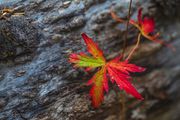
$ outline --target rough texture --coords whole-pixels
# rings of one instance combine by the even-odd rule
[[[7,20],[1,20],[0,23],[0,40],[1,44],[0,49],[0,60],[6,60],[11,57],[11,58],[15,59],[17,57],[15,56],[19,56],[24,53],[27,55],[27,53],[33,53],[37,47],[39,43],[39,37],[37,29],[34,28],[28,21],[23,18],[16,18],[12,17]]]
[[[111,87],[113,90],[105,96],[105,100],[99,109],[92,109],[91,102],[88,94],[89,88],[83,84],[92,76],[80,70],[74,69],[68,62],[68,55],[72,52],[76,52],[85,51],[85,47],[80,35],[81,32],[85,32],[95,39],[95,40],[105,52],[105,54],[109,59],[119,54],[122,47],[122,43],[124,36],[125,26],[117,24],[110,16],[110,7],[114,4],[113,8],[121,16],[125,18],[128,10],[128,0],[118,0],[114,1],[110,0],[75,0],[71,1],[63,0],[27,0],[29,1],[21,0],[9,2],[6,1],[0,4],[0,9],[7,7],[14,8],[18,11],[25,11],[25,16],[11,16],[6,20],[0,20],[0,43],[1,41],[0,55],[0,120],[90,120],[119,120],[121,109],[121,95],[117,94],[117,87]],[[148,41],[143,43],[142,47],[133,60],[139,65],[147,67],[147,72],[135,78],[140,81],[136,86],[146,99],[142,102],[134,99],[127,95],[127,118],[135,120],[139,119],[144,120],[179,120],[180,118],[178,111],[180,110],[180,93],[179,95],[180,81],[179,77],[180,65],[179,67],[180,56],[178,52],[180,48],[180,35],[178,32],[180,28],[179,18],[167,19],[172,15],[166,12],[166,7],[173,10],[176,15],[180,5],[176,4],[177,8],[173,5],[179,0],[149,0],[145,2],[142,0],[138,3],[134,2],[133,7],[132,17],[136,16],[137,8],[141,5],[147,8],[144,13],[156,17],[157,27],[163,35],[164,39],[172,43],[177,49],[175,53],[166,48]],[[132,38],[136,36],[136,31],[128,36],[130,46],[133,42]],[[164,9],[159,12],[159,4]],[[11,52],[14,54],[7,54]]]

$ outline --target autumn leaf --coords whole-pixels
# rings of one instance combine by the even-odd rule
[[[170,44],[168,44],[162,40],[159,39],[160,34],[158,33],[154,34],[155,24],[154,19],[152,18],[146,17],[142,18],[142,8],[139,8],[137,17],[137,21],[136,21],[132,19],[129,20],[129,23],[136,27],[140,32],[140,35],[138,36],[142,36],[141,35],[148,39],[149,40],[150,40],[163,45],[169,48],[174,51],[175,51],[175,48]],[[111,8],[111,15],[113,19],[119,22],[123,23],[127,22],[126,21],[118,17]],[[137,43],[138,45],[138,42]]]
[[[132,79],[130,75],[130,73],[135,72],[143,72],[145,69],[134,64],[131,64],[127,61],[129,60],[121,61],[120,62],[121,57],[117,57],[110,61],[106,61],[102,51],[95,42],[84,33],[83,32],[82,36],[85,42],[88,52],[93,56],[89,56],[83,53],[79,53],[79,54],[74,53],[70,54],[69,60],[70,62],[75,64],[76,67],[95,68],[99,69],[98,70],[92,78],[88,81],[87,85],[91,85],[92,87],[90,90],[90,95],[92,99],[92,103],[95,108],[99,107],[99,106],[102,102],[104,98],[104,91],[108,92],[109,89],[108,84],[108,80],[107,75],[110,78],[112,83],[115,81],[119,88],[124,90],[129,94],[130,94],[138,99],[142,100],[143,98],[133,86],[133,85],[128,81]]]

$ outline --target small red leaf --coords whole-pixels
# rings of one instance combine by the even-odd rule
[[[142,22],[141,25],[143,32],[147,34],[154,32],[155,27],[155,23],[153,18],[149,18],[145,17]]]

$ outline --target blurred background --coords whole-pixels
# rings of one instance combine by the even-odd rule
[[[133,56],[131,62],[147,68],[146,72],[134,76],[133,82],[135,86],[145,99],[142,101],[137,100],[124,92],[119,90],[117,86],[110,84],[110,91],[105,96],[104,101],[98,109],[94,109],[91,104],[91,100],[89,96],[89,89],[91,88],[84,85],[94,72],[90,73],[83,72],[83,69],[74,69],[68,61],[69,54],[73,52],[87,52],[85,45],[80,35],[83,31],[95,40],[104,52],[107,59],[111,59],[121,53],[126,31],[126,26],[112,19],[110,12],[110,7],[120,17],[126,19],[128,14],[128,9],[130,0],[0,0],[0,68],[0,120],[122,120],[122,116],[125,116],[125,120],[180,120],[180,95],[179,91],[180,87],[180,19],[180,0],[133,0],[132,5],[131,18],[137,21],[137,14],[138,8],[143,7],[143,16],[154,17],[156,25],[155,32],[160,32],[160,38],[166,42],[172,44],[176,49],[176,53],[170,49],[154,42],[150,41],[145,38],[142,38],[140,47]],[[138,32],[133,26],[129,25],[126,55],[135,44]],[[4,14],[3,9],[8,8],[14,11]],[[24,15],[15,15],[15,13],[24,13]]]

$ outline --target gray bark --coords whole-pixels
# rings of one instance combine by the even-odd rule
[[[116,85],[111,85],[111,91],[105,95],[105,100],[99,109],[93,109],[88,92],[90,87],[84,85],[93,73],[88,74],[81,69],[74,69],[68,61],[68,55],[73,52],[86,52],[86,48],[80,35],[84,31],[95,40],[103,50],[107,58],[109,59],[119,54],[123,44],[125,26],[121,25],[112,19],[110,15],[110,7],[114,4],[113,8],[119,16],[126,18],[128,10],[128,1],[116,0],[75,0],[71,1],[63,0],[19,0],[11,2],[5,1],[0,4],[1,11],[4,7],[15,8],[17,12],[22,11],[26,12],[24,16],[8,16],[8,19],[1,19],[0,22],[0,94],[0,120],[91,120],[119,120],[121,110],[121,106],[119,93],[120,93]],[[173,52],[169,49],[153,42],[143,39],[141,48],[139,49],[132,62],[136,63],[147,68],[146,72],[135,77],[135,81],[139,80],[141,81],[134,84],[146,99],[143,101],[139,101],[126,94],[127,119],[138,120],[136,119],[149,120],[179,120],[180,116],[178,112],[180,109],[180,96],[179,92],[180,84],[180,57],[179,53],[180,49],[180,35],[178,32],[180,29],[180,25],[179,21],[180,17],[178,10],[180,7],[178,0],[150,0],[138,2],[133,0],[132,18],[136,20],[137,9],[140,5],[145,8],[143,14],[156,17],[156,31],[161,31],[163,40],[167,40],[176,47],[176,52]],[[134,37],[136,37],[138,32],[136,31],[128,34],[128,45],[132,45]]]

